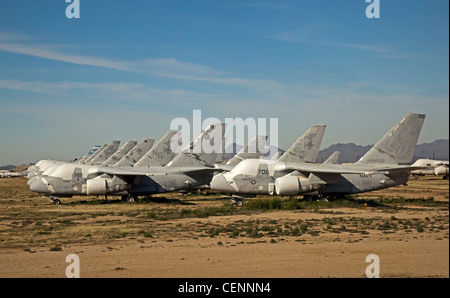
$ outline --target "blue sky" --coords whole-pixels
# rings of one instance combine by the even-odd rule
[[[279,118],[279,147],[286,148],[312,124],[327,124],[327,130],[322,144],[323,148],[335,143],[373,144],[406,113],[413,112],[428,114],[418,143],[449,138],[449,2],[445,0],[380,0],[381,19],[367,19],[365,11],[368,4],[364,0],[280,1],[221,0],[132,1],[80,0],[80,19],[67,19],[65,11],[68,4],[63,0],[40,1],[20,0],[10,1],[0,0],[0,165],[35,162],[43,158],[68,160],[83,154],[96,144],[103,144],[115,139],[125,141],[161,137],[168,129],[173,118],[180,117],[192,119],[193,109],[201,109],[203,118]]]

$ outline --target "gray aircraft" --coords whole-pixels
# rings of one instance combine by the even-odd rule
[[[387,188],[407,183],[411,171],[419,169],[410,165],[413,153],[425,118],[424,114],[407,114],[390,130],[358,161],[352,164],[342,164],[326,163],[322,164],[293,161],[282,157],[275,163],[264,163],[252,160],[243,161],[230,172],[217,175],[211,183],[211,188],[225,193],[248,193],[252,194],[259,193],[282,195],[316,195],[320,197],[333,197],[370,191]]]
[[[32,184],[30,181],[36,180],[31,178],[38,175],[42,175],[47,176],[61,165],[69,163],[87,164],[99,164],[103,163],[103,162],[117,151],[120,143],[120,141],[111,141],[110,143],[102,146],[95,146],[84,156],[78,159],[74,162],[69,162],[50,160],[42,160],[36,163],[36,165],[29,167],[27,171],[28,185]]]
[[[93,178],[100,175],[97,171],[99,166],[110,166],[115,163],[111,166],[129,167],[133,166],[136,162],[142,159],[151,152],[159,152],[169,146],[163,142],[169,142],[166,138],[174,136],[175,132],[170,131],[160,140],[156,146],[152,147],[155,139],[143,139],[138,143],[134,141],[129,141],[102,163],[99,165],[92,164],[64,163],[59,163],[58,166],[49,168],[42,173],[30,178],[28,182],[32,191],[47,194],[52,201],[57,204],[60,203],[57,197],[70,197],[74,195],[81,195],[86,194],[86,178]]]
[[[29,179],[34,176],[35,176],[39,173],[43,173],[40,170],[40,168],[43,164],[48,163],[63,163],[59,161],[49,160],[40,160],[34,165],[30,166],[27,170],[27,178]],[[88,151],[88,153],[81,157],[75,160],[75,162],[80,163],[81,163],[88,158],[102,147],[103,146],[97,145],[96,145]]]
[[[274,179],[281,174],[277,172],[275,166],[287,162],[308,163],[312,163],[316,160],[324,134],[326,127],[325,125],[314,125],[309,128],[276,160],[254,159],[247,159],[242,161],[236,166],[228,172],[217,174],[211,182],[211,189],[233,194],[273,194],[275,183]]]
[[[74,162],[69,162],[49,160],[42,160],[37,163],[34,167],[29,168],[27,176],[28,180],[27,184],[30,185],[41,178],[39,177],[55,176],[54,173],[61,173],[60,169],[64,168],[66,172],[68,168],[74,168],[78,166],[87,164],[91,165],[100,164],[108,164],[110,157],[116,156],[120,156],[124,151],[128,150],[129,144],[135,144],[136,142],[132,141],[128,142],[119,150],[117,150],[119,141],[113,141],[108,144],[106,144],[98,148],[94,153],[85,155],[80,159],[82,159],[88,155],[88,159],[84,159],[84,162],[79,162],[80,158],[79,160]],[[145,143],[145,148],[147,151],[152,144],[154,140],[149,139],[148,141],[145,140],[141,141]],[[96,162],[91,160],[91,158],[96,158],[94,157],[99,157]],[[105,162],[105,158],[108,158]]]
[[[98,171],[104,174],[94,179],[87,180],[87,195],[97,195],[120,194],[127,197],[127,201],[133,201],[137,196],[184,190],[190,189],[204,185],[209,184],[214,174],[217,170],[215,166],[215,161],[223,154],[225,124],[221,123],[215,123],[210,125],[193,141],[184,149],[173,158],[166,166],[148,166],[128,168],[115,167],[113,168],[99,167]]]
[[[213,143],[214,146],[223,146],[224,124],[213,124],[203,131],[201,135],[184,150],[177,154],[171,149],[170,143],[178,142],[180,135],[173,132],[166,136],[144,156],[135,163],[125,166],[119,162],[112,166],[108,165],[93,166],[83,165],[73,166],[69,170],[62,168],[64,175],[57,173],[53,176],[42,177],[30,185],[30,190],[54,197],[60,197],[76,195],[119,195],[132,202],[137,196],[185,189],[193,186],[206,184],[211,180],[213,172],[218,170],[214,168],[214,163],[217,158],[217,154],[222,154],[223,147],[208,153],[202,150],[203,146]]]

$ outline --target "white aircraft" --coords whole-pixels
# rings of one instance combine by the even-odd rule
[[[443,179],[448,179],[449,175],[449,161],[438,160],[426,159],[418,159],[412,166],[424,167],[424,169],[416,170],[411,172],[411,174],[415,176],[424,175],[430,175],[443,176]]]

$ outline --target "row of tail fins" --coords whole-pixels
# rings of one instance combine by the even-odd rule
[[[201,134],[179,153],[172,149],[180,143],[181,132],[169,131],[153,146],[155,139],[145,139],[139,142],[129,141],[119,149],[120,141],[113,141],[105,145],[92,148],[89,153],[77,160],[77,163],[92,164],[98,164],[110,166],[132,166],[136,167],[169,166],[175,167],[188,166],[209,166],[213,167],[215,163],[220,162],[224,151],[226,125],[222,123],[215,123],[209,125]],[[411,114],[406,115],[395,125],[356,163],[363,164],[410,164],[425,118],[424,114]],[[325,131],[326,125],[313,125],[303,134],[279,157],[275,155],[279,162],[298,162],[315,163]],[[233,166],[246,158],[259,158],[267,155],[266,148],[267,136],[255,136],[244,148],[228,161],[228,165]],[[334,153],[325,163],[336,163],[338,153]],[[206,146],[210,150],[203,150]]]

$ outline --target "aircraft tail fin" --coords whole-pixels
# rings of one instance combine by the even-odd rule
[[[286,151],[283,154],[278,160],[284,162],[316,162],[316,160],[320,147],[325,132],[326,126],[324,125],[313,125],[302,135],[298,138],[294,144]]]
[[[425,118],[426,114],[417,114],[411,113],[406,115],[395,125],[356,163],[363,164],[368,163],[405,165],[406,164],[410,164],[412,159],[413,155]]]
[[[111,141],[107,146],[102,149],[100,153],[99,153],[93,158],[89,161],[89,163],[96,164],[100,164],[104,162],[105,161],[118,150],[120,143],[120,141]]]
[[[135,167],[165,166],[168,163],[175,157],[176,153],[172,150],[170,145],[172,141],[177,143],[182,133],[173,131],[169,131],[137,162],[134,166]]]
[[[101,153],[101,151],[108,145],[106,144],[105,144],[101,146],[86,158],[83,162],[84,163],[88,163],[100,153]]]
[[[225,141],[224,138],[226,125],[223,123],[213,123],[208,126],[198,137],[179,153],[175,156],[173,160],[166,165],[170,167],[194,167],[198,166],[203,167],[214,167],[214,164],[219,156],[223,155]]]
[[[235,166],[241,161],[245,159],[252,158],[256,158],[254,159],[260,158],[263,154],[262,150],[264,149],[267,140],[267,136],[259,135],[257,135],[244,147],[232,158],[225,164]]]
[[[148,152],[153,145],[154,141],[154,139],[143,139],[123,157],[114,165],[116,166],[120,166],[124,167],[129,166],[133,166],[144,154]]]
[[[93,155],[96,151],[100,149],[101,147],[100,145],[96,145],[88,151],[88,153],[78,159],[77,160],[76,162],[80,164],[81,163],[85,163],[83,162],[92,156],[90,155]]]
[[[122,147],[109,157],[106,161],[101,164],[104,165],[113,165],[115,164],[129,152],[132,148],[136,146],[137,142],[138,141],[127,141]]]
[[[322,163],[324,164],[337,164],[338,162],[338,160],[340,153],[339,151],[334,151],[336,152],[332,152],[334,153],[328,157],[329,158]]]

